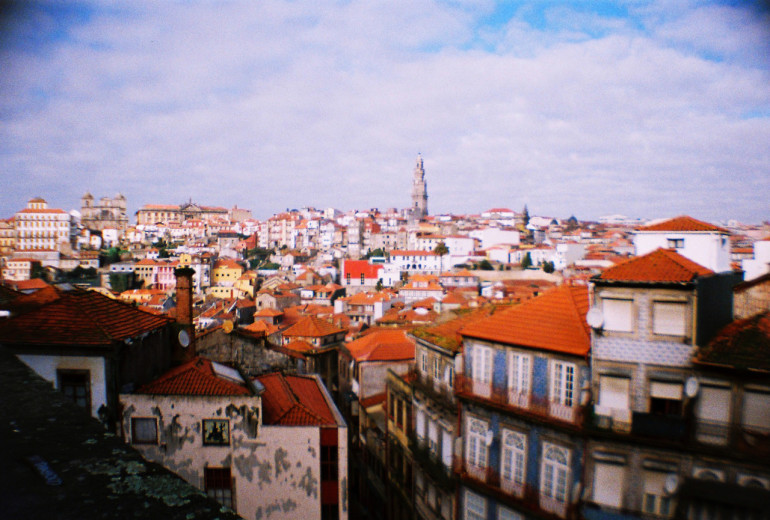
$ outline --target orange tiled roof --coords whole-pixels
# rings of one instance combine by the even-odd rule
[[[562,285],[546,292],[540,296],[494,314],[488,318],[479,320],[460,329],[460,335],[502,343],[584,356],[590,351],[590,338],[589,329],[585,319],[589,306],[587,286],[582,285],[578,286]]]
[[[10,319],[0,322],[0,342],[17,345],[61,345],[66,346],[109,345],[116,341],[122,341],[165,326],[171,322],[169,318],[148,313],[137,309],[131,305],[105,296],[96,292],[80,290],[61,291],[53,287],[48,287],[14,300],[13,305],[26,311]]]
[[[366,335],[346,345],[347,349],[353,358],[359,361],[394,361],[414,359],[414,350],[415,344],[413,340],[409,338],[403,330],[393,329],[382,329],[380,330],[374,330]]]
[[[729,231],[723,228],[683,215],[668,220],[637,228],[637,231],[664,231],[687,232],[716,232],[729,234]]]
[[[248,395],[253,394],[245,382],[239,383],[219,375],[214,368],[215,364],[204,358],[199,357],[169,371],[156,380],[141,387],[136,392],[140,394],[167,395],[223,396],[234,395]]]
[[[284,331],[283,335],[290,337],[321,337],[345,332],[345,330],[333,324],[326,320],[313,316],[306,316]]]
[[[415,329],[412,333],[414,336],[428,342],[448,349],[452,351],[457,351],[462,343],[462,338],[459,332],[462,328],[482,319],[489,317],[495,312],[500,310],[499,307],[491,306],[488,306],[471,311],[468,311],[455,318],[439,324],[422,327]]]
[[[260,376],[255,379],[263,385],[265,390],[262,396],[263,423],[271,425],[293,426],[336,425],[335,416],[324,396],[323,390],[319,386],[318,380],[311,376],[285,375],[278,373],[273,373]]]
[[[696,363],[731,367],[739,370],[770,371],[770,311],[766,311],[748,318],[734,321],[723,328],[707,346],[700,348],[695,359]]]
[[[671,250],[661,248],[640,257],[635,257],[619,263],[606,269],[594,279],[605,281],[641,282],[650,283],[683,283],[690,282],[701,276],[708,276],[715,273],[711,270]]]

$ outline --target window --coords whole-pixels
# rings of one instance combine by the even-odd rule
[[[153,418],[131,418],[131,440],[132,444],[158,444],[157,425],[157,419]]]
[[[204,473],[204,488],[207,495],[222,504],[234,510],[233,489],[233,480],[231,477],[230,468],[205,468]]]
[[[338,446],[326,445],[321,445],[321,481],[336,481],[338,477]]]
[[[440,364],[440,359],[437,355],[433,357],[433,377],[436,381],[440,381],[441,377]]]
[[[396,421],[399,428],[403,430],[404,428],[404,417],[403,419],[404,411],[404,403],[402,399],[398,398],[397,401],[397,412]]]
[[[681,415],[682,411],[682,383],[677,383],[654,381],[650,381],[650,413],[661,415]]]
[[[653,334],[684,336],[686,333],[686,303],[682,302],[653,302]]]
[[[644,471],[644,491],[642,508],[644,512],[650,514],[663,517],[668,517],[672,515],[674,510],[671,497],[667,496],[664,489],[666,479],[669,474],[664,472],[648,471]]]
[[[743,424],[746,429],[765,434],[770,433],[770,413],[767,412],[770,410],[770,393],[761,391],[747,390],[744,394],[744,398],[742,420]]]
[[[203,445],[229,445],[230,441],[229,422],[228,420],[212,419],[203,419]]]
[[[90,382],[90,372],[86,370],[58,370],[58,378],[59,388],[62,393],[78,405],[90,411],[91,407]]]
[[[524,516],[517,512],[513,510],[503,506],[498,505],[498,510],[498,517],[497,515],[498,520],[524,520]]]
[[[600,375],[599,380],[599,407],[607,409],[618,409],[625,410],[629,409],[629,395],[630,379],[626,377],[613,376],[607,375]]]
[[[415,430],[416,435],[419,439],[423,439],[425,436],[425,413],[422,409],[418,409],[416,415],[416,432]]]
[[[508,359],[509,363],[508,370],[508,387],[510,391],[522,394],[528,394],[530,385],[530,356],[518,353],[509,353]]]
[[[541,473],[541,492],[545,497],[561,503],[566,503],[568,497],[569,475],[569,450],[558,446],[547,443],[543,443],[543,455]]]
[[[427,353],[423,352],[421,355],[421,362],[422,372],[426,374],[428,373]]]
[[[600,505],[607,506],[618,509],[622,507],[623,489],[623,484],[625,480],[625,466],[621,464],[602,461],[596,461],[594,468],[593,483],[593,502]]]
[[[465,492],[465,506],[464,513],[465,511],[464,520],[486,520],[486,501],[483,497],[467,490]]]
[[[503,430],[502,449],[502,456],[501,479],[523,487],[526,465],[526,436],[520,433],[508,430]]]
[[[554,361],[552,364],[552,391],[551,398],[552,402],[568,407],[572,407],[574,402],[575,376],[575,364]]]
[[[468,433],[467,438],[467,461],[473,466],[481,468],[486,467],[487,461],[487,448],[486,444],[487,424],[483,421],[469,417],[467,424]]]
[[[696,415],[698,419],[698,439],[705,442],[720,443],[726,441],[731,412],[731,390],[727,387],[720,387],[703,385],[700,390],[696,407]]]
[[[363,285],[365,282],[365,274],[363,273],[361,273],[360,278],[360,283]]]
[[[488,347],[477,346],[473,346],[471,351],[472,357],[472,364],[471,368],[472,374],[472,378],[477,381],[484,383],[490,383],[492,378],[492,349]]]
[[[667,239],[667,247],[670,249],[680,249],[684,248],[684,239],[682,238],[676,238],[672,239]]]
[[[603,326],[604,330],[608,331],[625,332],[633,332],[633,301],[629,299],[616,299],[602,298],[602,309],[604,321]]]
[[[429,449],[431,454],[437,457],[439,453],[438,436],[438,427],[436,421],[428,421],[428,429]]]

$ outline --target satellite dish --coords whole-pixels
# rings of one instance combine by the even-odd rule
[[[586,316],[586,320],[590,327],[594,329],[598,329],[602,327],[604,318],[602,310],[598,307],[592,307],[588,312]]]
[[[178,340],[181,346],[185,348],[189,346],[190,344],[190,339],[189,335],[186,330],[181,330],[178,334]]]
[[[233,322],[230,320],[225,320],[222,325],[222,329],[226,334],[230,334],[233,330],[234,326]]]
[[[676,492],[679,482],[678,475],[672,473],[666,477],[664,484],[664,491],[670,495]]]
[[[695,397],[698,393],[699,389],[699,384],[698,380],[694,377],[689,377],[685,383],[685,393],[687,397],[691,398]]]

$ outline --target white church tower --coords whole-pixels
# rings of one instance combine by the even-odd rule
[[[413,173],[412,196],[412,204],[410,210],[411,217],[415,220],[420,220],[428,215],[427,201],[428,199],[423,160],[420,154],[418,154],[416,166]]]

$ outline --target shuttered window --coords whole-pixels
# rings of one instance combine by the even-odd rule
[[[623,489],[623,484],[625,480],[625,466],[618,464],[597,461],[594,468],[593,486],[593,501],[598,504],[615,508],[620,509],[622,505]]]
[[[616,299],[610,299],[606,298],[602,300],[602,308],[604,320],[603,328],[608,331],[629,332],[633,332],[633,304],[632,300]]]
[[[686,304],[683,302],[653,302],[653,334],[684,336],[686,333]]]

